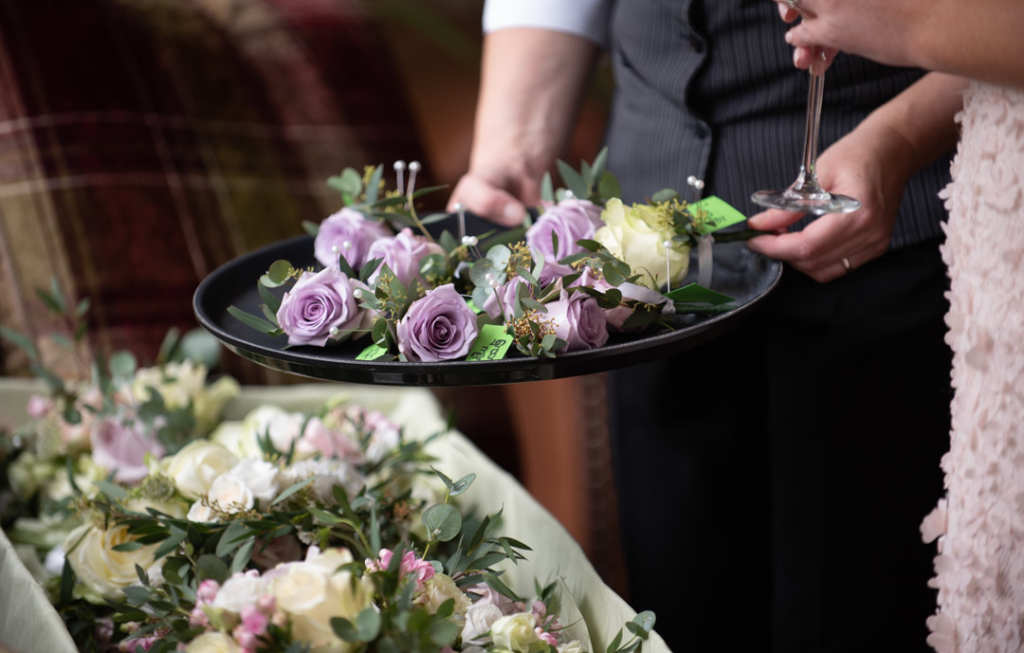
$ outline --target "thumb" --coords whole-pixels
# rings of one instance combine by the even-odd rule
[[[448,211],[454,211],[456,203],[461,203],[467,210],[495,223],[505,226],[514,227],[521,224],[526,213],[526,208],[522,203],[509,193],[485,179],[472,174],[468,174],[459,181],[454,190],[448,205]]]

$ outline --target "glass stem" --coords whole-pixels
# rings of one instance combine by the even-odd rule
[[[815,73],[812,65],[808,98],[805,139],[800,176],[796,185],[799,189],[808,190],[815,190],[818,186],[816,171],[816,159],[818,152],[818,139],[823,95],[824,75]]]

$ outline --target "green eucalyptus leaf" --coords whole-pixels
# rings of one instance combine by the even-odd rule
[[[133,375],[137,368],[137,362],[135,357],[131,352],[122,350],[111,355],[108,363],[110,372],[114,378],[123,380],[128,379]]]
[[[554,202],[555,198],[552,180],[550,172],[545,172],[541,184],[541,199],[548,202]]]
[[[463,477],[456,481],[450,489],[451,496],[458,496],[466,492],[472,484],[476,478],[476,474],[472,473]]]
[[[568,164],[561,160],[557,160],[557,166],[560,174],[569,190],[579,199],[586,199],[589,194],[589,189],[579,172],[574,169]]]
[[[319,228],[319,224],[307,220],[303,220],[301,225],[306,232],[310,235],[314,237],[318,236]]]
[[[200,556],[197,561],[196,568],[198,580],[212,579],[222,584],[227,579],[230,574],[229,568],[219,557],[209,554],[205,554]]]
[[[359,641],[366,642],[370,642],[374,640],[380,632],[382,621],[381,615],[372,606],[361,611],[356,618],[356,631]]]
[[[293,267],[289,261],[281,259],[272,263],[268,270],[266,275],[270,280],[279,285],[286,282]]]
[[[673,189],[666,188],[658,191],[651,198],[652,202],[656,203],[671,202],[669,201],[681,199],[679,193]]]
[[[179,345],[180,358],[205,366],[208,370],[216,367],[220,360],[221,352],[221,345],[215,337],[203,329],[193,329],[186,333],[182,338]],[[276,313],[276,308],[271,314]],[[276,315],[274,321],[276,325]]]
[[[616,198],[620,198],[622,194],[620,186],[615,176],[610,171],[606,171],[600,176],[599,189],[599,193],[601,197],[607,199]]]
[[[592,174],[594,180],[600,180],[604,174],[608,156],[608,146],[603,147],[594,160],[591,166]]]
[[[245,312],[232,305],[228,307],[228,313],[247,326],[263,333],[270,333],[278,329],[275,325],[264,319]]]
[[[429,507],[422,515],[422,521],[427,530],[430,541],[438,540],[444,542],[449,541],[458,535],[462,526],[462,518],[457,509],[453,506],[446,504],[440,504]]]
[[[377,165],[374,170],[365,191],[365,199],[366,203],[372,205],[377,201],[379,195],[380,185],[383,173],[383,165]]]

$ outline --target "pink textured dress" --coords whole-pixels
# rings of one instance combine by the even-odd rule
[[[943,253],[952,281],[948,341],[954,352],[951,450],[942,460],[948,494],[921,525],[925,542],[938,538],[937,575],[930,584],[939,589],[939,612],[927,621],[931,632],[928,641],[939,653],[1017,653],[1024,650],[1024,92],[974,82],[966,93],[964,112],[957,116],[964,130],[952,171],[954,181],[942,194],[950,214]]]

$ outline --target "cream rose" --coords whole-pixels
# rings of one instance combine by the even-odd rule
[[[469,607],[466,612],[466,621],[462,633],[463,645],[471,643],[486,635],[496,621],[502,618],[503,614],[499,607],[489,602],[479,601]]]
[[[196,501],[191,507],[187,514],[188,521],[200,523],[219,523],[221,520],[217,512],[208,505],[200,501]]]
[[[264,507],[278,495],[280,488],[280,484],[278,480],[278,467],[264,460],[257,458],[248,458],[242,460],[230,470],[229,475],[241,481],[251,492],[254,498]]]
[[[63,547],[72,568],[85,589],[84,598],[94,603],[102,604],[102,598],[117,599],[123,597],[123,588],[140,583],[134,566],[138,565],[148,571],[156,565],[153,555],[158,545],[143,546],[133,551],[114,551],[113,547],[133,540],[124,525],[103,530],[86,523],[72,531],[65,540]]]
[[[558,653],[586,653],[581,642],[578,640],[574,640],[569,642],[558,648]]]
[[[470,600],[448,575],[441,574],[435,574],[431,579],[425,582],[421,594],[416,598],[416,603],[423,605],[431,614],[435,614],[443,603],[450,599],[454,600],[454,614],[462,616],[466,613],[471,604]]]
[[[362,583],[355,582],[350,572],[336,570],[354,559],[347,549],[331,549],[322,553],[315,547],[311,547],[306,561],[281,565],[271,572],[270,592],[276,600],[277,607],[289,615],[292,625],[292,632],[296,640],[311,644],[314,651],[336,651],[345,653],[353,647],[336,636],[330,624],[331,617],[343,617],[352,621],[363,610],[372,605],[373,585],[367,576]]]
[[[652,207],[643,205],[624,206],[620,199],[615,198],[608,201],[602,215],[605,225],[597,231],[594,238],[612,254],[629,265],[635,273],[642,274],[641,283],[653,289],[658,289],[666,284],[666,256],[665,241],[671,241],[675,234],[672,225]],[[668,250],[668,261],[672,284],[676,285],[685,278],[689,266],[690,246],[674,243]]]
[[[491,625],[491,637],[495,647],[516,653],[539,653],[547,649],[547,644],[540,640],[535,630],[537,623],[536,616],[532,613],[519,613],[500,618]]]
[[[215,478],[208,492],[208,503],[216,508],[220,513],[233,514],[250,510],[255,506],[255,499],[252,491],[240,479],[230,474]]]
[[[241,421],[222,422],[210,435],[209,440],[223,446],[240,459],[253,458],[259,458],[263,455],[254,432],[246,428]]]
[[[164,460],[163,465],[165,473],[173,480],[178,491],[188,499],[195,500],[207,493],[215,480],[226,473],[238,463],[238,458],[223,446],[203,440],[195,440],[173,456]]]
[[[192,640],[185,648],[186,653],[241,653],[242,649],[233,638],[225,634],[218,632],[207,632]]]
[[[265,436],[269,436],[270,441],[278,452],[287,453],[291,448],[293,441],[300,437],[304,420],[304,415],[300,413],[291,413],[275,406],[260,406],[248,414],[243,421],[243,427],[255,443]]]
[[[219,589],[212,603],[212,607],[229,611],[235,614],[240,614],[245,607],[255,605],[262,596],[267,593],[270,585],[270,580],[262,577],[255,569],[250,571],[234,573]]]

